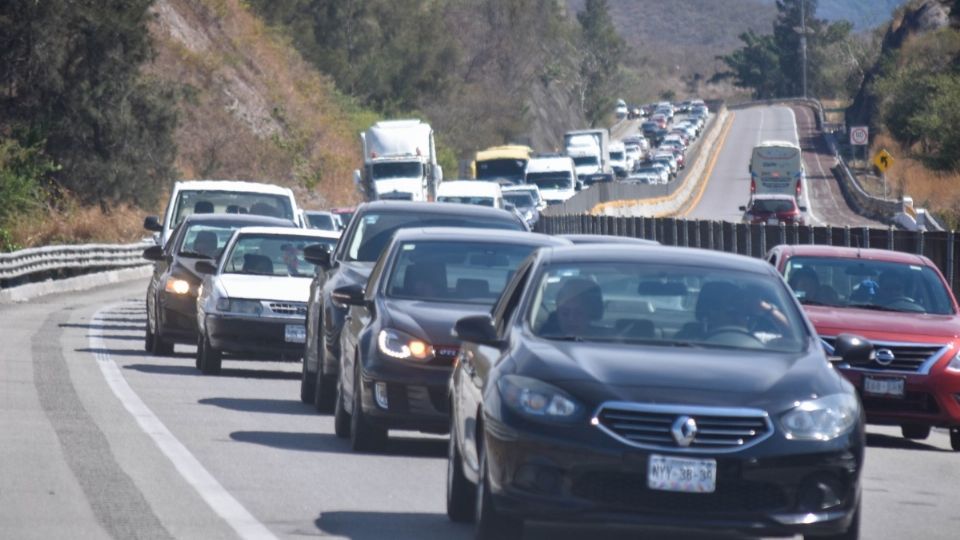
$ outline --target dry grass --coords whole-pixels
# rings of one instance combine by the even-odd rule
[[[98,207],[81,206],[73,197],[62,198],[57,207],[50,206],[45,210],[18,220],[10,230],[12,243],[23,246],[35,246],[65,244],[100,243],[132,243],[147,235],[142,226],[145,213],[141,209],[127,205],[112,208],[109,214],[105,213]]]

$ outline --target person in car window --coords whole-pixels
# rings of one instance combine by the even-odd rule
[[[820,286],[819,279],[815,271],[809,268],[800,268],[790,275],[789,285],[800,300],[817,300]]]
[[[300,251],[294,244],[283,244],[281,247],[283,261],[287,269],[288,275],[293,276],[300,276],[299,267],[299,259]]]
[[[556,304],[556,310],[550,314],[541,329],[541,333],[546,336],[563,337],[575,337],[594,336],[601,330],[593,324],[602,318],[604,308],[602,292],[599,286],[591,280],[582,278],[572,278],[565,281],[557,293]]]
[[[886,270],[879,275],[879,285],[877,295],[877,302],[882,304],[908,299],[906,292],[903,275],[899,271],[893,270]]]

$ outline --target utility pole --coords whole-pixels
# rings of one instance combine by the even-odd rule
[[[800,0],[801,22],[800,49],[802,68],[801,75],[802,97],[807,99],[807,31],[805,21],[805,0]]]

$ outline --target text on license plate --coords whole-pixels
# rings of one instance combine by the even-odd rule
[[[285,341],[293,343],[305,343],[306,337],[306,331],[305,326],[301,325],[287,324],[289,325],[285,325]]]
[[[648,487],[652,489],[670,491],[698,493],[713,493],[716,489],[716,459],[699,459],[671,457],[651,454],[648,463]]]
[[[864,391],[869,394],[890,396],[895,397],[904,397],[904,379],[900,378],[885,378],[866,376],[864,378]]]

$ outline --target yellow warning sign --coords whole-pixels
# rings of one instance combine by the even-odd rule
[[[892,155],[888,153],[885,149],[882,149],[874,156],[873,163],[879,170],[881,174],[885,173],[887,169],[891,167],[895,161]]]

